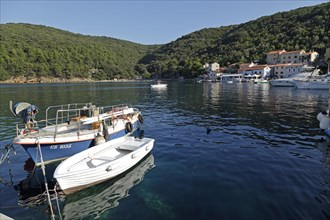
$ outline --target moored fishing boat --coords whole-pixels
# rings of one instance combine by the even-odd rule
[[[67,195],[80,190],[112,178],[126,171],[135,165],[142,159],[152,150],[155,140],[150,138],[121,137],[96,146],[83,151],[72,156],[63,161],[56,169],[54,173],[54,177],[57,181],[62,191]]]
[[[41,162],[40,157],[40,152],[38,149],[39,145],[42,153],[43,161],[47,163],[66,158],[88,148],[98,144],[99,142],[103,142],[131,134],[139,131],[143,120],[141,113],[138,109],[130,107],[126,104],[113,106],[97,107],[89,103],[75,103],[62,105],[50,106],[45,110],[45,119],[36,121],[35,117],[39,109],[35,106],[25,102],[20,102],[13,107],[11,102],[10,109],[15,116],[22,118],[24,123],[16,125],[16,129],[17,137],[13,140],[13,144],[20,144],[38,166]]]

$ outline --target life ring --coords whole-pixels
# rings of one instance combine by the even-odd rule
[[[127,133],[131,132],[133,130],[133,126],[131,122],[127,122],[125,125],[125,129]]]
[[[141,114],[139,114],[138,117],[140,123],[142,124],[144,121],[144,120]]]

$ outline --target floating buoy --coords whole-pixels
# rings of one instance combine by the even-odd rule
[[[321,121],[321,119],[325,116],[329,116],[329,110],[325,111],[323,111],[318,114],[317,116],[317,120],[320,121]]]
[[[320,121],[320,124],[319,125],[321,129],[328,129],[330,124],[330,118],[327,116],[323,116]]]

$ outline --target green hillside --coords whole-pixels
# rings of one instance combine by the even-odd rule
[[[99,80],[103,79],[124,78],[134,78],[139,74],[134,68],[138,61],[144,56],[159,46],[148,46],[107,37],[96,37],[80,35],[57,29],[38,25],[24,24],[1,24],[0,33],[1,40],[0,51],[0,80],[5,80],[14,77],[23,76],[31,78],[36,77],[56,77],[68,79],[76,77],[81,78],[89,78]]]
[[[316,50],[322,57],[326,47],[330,47],[330,3],[317,5],[317,6],[301,8],[287,12],[278,13],[271,16],[262,17],[256,20],[238,25],[216,28],[205,29],[187,35],[169,44],[164,45],[153,53],[153,59],[146,62],[142,60],[141,63],[147,64],[147,69],[152,72],[166,77],[177,76],[197,76],[201,65],[207,62],[217,62],[222,66],[227,66],[234,63],[244,63],[256,60],[265,63],[266,53],[270,51],[284,49],[288,51],[293,50]]]
[[[87,36],[44,26],[27,24],[0,24],[0,81],[22,76],[31,78],[50,77],[69,79],[78,78],[97,80],[118,78],[127,79],[156,77],[167,78],[182,76],[189,78],[195,77],[202,72],[202,65],[206,62],[218,62],[222,66],[228,66],[229,64],[247,62],[258,60],[265,63],[266,53],[273,50],[316,50],[322,57],[326,48],[330,48],[330,2],[311,7],[307,7],[263,17],[246,23],[216,28],[207,28],[191,33],[165,45],[143,45],[127,41],[106,37]]]

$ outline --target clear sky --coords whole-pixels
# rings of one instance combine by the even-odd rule
[[[222,0],[205,1],[201,0],[197,1],[179,0],[148,0],[144,1],[134,0],[85,0],[81,1],[77,0],[59,0],[55,1],[47,0],[38,0],[34,1],[26,0],[0,0],[1,7],[0,14],[1,23],[26,23],[43,25],[86,35],[99,36],[105,36],[145,44],[165,44],[192,32],[205,28],[225,26],[233,24],[238,24],[257,19],[262,16],[274,14],[278,12],[288,11],[306,6],[311,6],[330,1],[320,0],[257,0],[253,1],[245,0],[230,0],[226,1]]]

